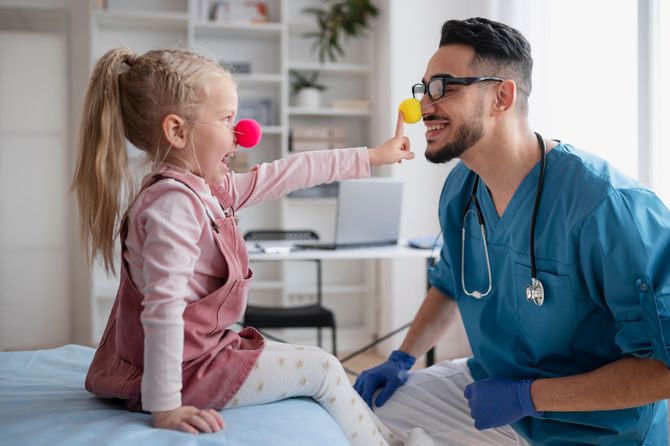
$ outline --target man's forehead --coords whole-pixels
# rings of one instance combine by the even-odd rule
[[[427,80],[436,75],[451,75],[455,77],[461,77],[473,75],[470,63],[474,53],[472,47],[464,45],[455,45],[445,45],[439,48],[433,55],[429,61],[423,79]]]

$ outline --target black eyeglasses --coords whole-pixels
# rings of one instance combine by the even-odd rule
[[[430,79],[427,85],[422,82],[412,85],[412,93],[413,97],[419,100],[426,94],[428,94],[429,98],[433,101],[437,100],[449,93],[449,86],[454,85],[467,86],[476,83],[488,81],[503,82],[504,79],[497,77],[463,77],[437,76]]]

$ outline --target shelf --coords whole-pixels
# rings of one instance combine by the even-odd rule
[[[178,27],[187,28],[188,22],[188,17],[187,13],[171,12],[148,12],[138,11],[132,12],[104,10],[95,12],[95,17],[99,24],[104,27],[134,27],[171,28]]]
[[[270,22],[261,22],[209,20],[199,0],[153,0],[149,2],[124,0],[114,4],[116,9],[96,9],[93,1],[90,15],[92,39],[90,63],[109,48],[126,45],[143,50],[171,46],[178,42],[214,60],[249,66],[248,72],[232,73],[241,98],[272,98],[272,125],[263,125],[263,152],[247,152],[249,166],[274,159],[276,154],[291,155],[289,134],[293,127],[307,125],[345,127],[347,144],[360,145],[369,140],[376,121],[376,106],[368,85],[377,69],[372,52],[372,39],[365,37],[348,42],[347,57],[332,61],[320,62],[311,49],[314,40],[303,35],[318,30],[317,20],[311,15],[301,13],[301,6],[292,4],[294,0],[271,1]],[[273,227],[284,228],[294,227],[297,218],[325,234],[331,228],[338,201],[331,190],[321,196],[305,197],[283,197],[274,204],[257,206],[249,215],[250,220],[271,222]],[[292,293],[296,304],[315,295],[316,279],[313,274],[302,274],[302,269],[278,265],[259,268],[265,274],[251,282],[251,294],[260,301],[285,299]],[[327,266],[336,273],[324,280],[323,293],[326,299],[337,300],[344,309],[356,312],[360,308],[356,301],[376,293],[376,287],[365,277],[350,277],[347,265],[334,261]],[[117,293],[118,279],[109,279],[97,266],[91,277],[92,336],[96,342],[104,329],[107,315]],[[321,108],[292,107],[290,71],[317,72],[328,89]],[[143,172],[135,168],[147,155],[129,145],[128,150],[134,172]],[[367,100],[368,108],[355,107],[358,103],[339,103],[350,108],[332,108],[330,100]],[[309,0],[308,4],[316,4],[323,0]]]
[[[361,294],[370,291],[369,287],[362,285],[323,285],[322,290],[324,295],[334,295]],[[316,291],[316,287],[314,283],[300,284],[293,284],[285,283],[285,289],[287,294],[314,294]]]
[[[239,74],[233,73],[233,76],[236,81],[240,83],[249,83],[260,84],[262,83],[279,84],[284,80],[283,76],[281,74],[261,73],[253,73],[249,74],[245,73],[241,73]]]
[[[285,131],[284,127],[280,126],[263,126],[262,129],[263,135],[282,135]]]
[[[285,285],[283,281],[259,280],[252,280],[251,285],[251,290],[279,290],[283,289]]]
[[[342,74],[359,74],[363,75],[371,73],[371,68],[369,65],[361,64],[331,63],[305,62],[293,62],[288,64],[288,69],[296,71],[319,71],[323,73]]]
[[[315,32],[319,29],[315,20],[313,21],[303,20],[297,21],[298,20],[294,21],[288,22],[288,28],[291,33],[300,33]]]
[[[264,23],[232,22],[215,22],[197,21],[194,26],[196,33],[203,33],[213,35],[219,34],[245,36],[272,37],[279,38],[283,27],[281,23],[276,23],[272,22]]]
[[[367,109],[352,109],[316,108],[289,107],[289,114],[296,116],[319,116],[342,117],[364,117],[371,116],[371,110]]]

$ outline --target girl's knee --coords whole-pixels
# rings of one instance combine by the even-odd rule
[[[329,378],[334,381],[337,386],[348,384],[348,379],[346,373],[342,364],[337,357],[329,353],[324,352],[323,358],[323,366],[328,372]]]

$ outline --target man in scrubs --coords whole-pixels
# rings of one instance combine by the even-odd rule
[[[439,218],[445,241],[438,264],[429,272],[430,289],[403,343],[384,364],[363,372],[354,386],[382,420],[398,434],[420,425],[440,445],[544,444],[668,445],[667,399],[670,395],[670,212],[653,193],[606,162],[573,146],[536,135],[528,125],[528,97],[531,91],[532,59],[528,42],[516,29],[478,17],[463,21],[448,20],[443,26],[440,46],[428,63],[422,82],[412,90],[420,98],[427,139],[426,158],[437,164],[461,158],[445,181],[439,204]],[[472,358],[445,362],[408,374],[416,359],[437,344],[456,311],[460,311],[473,353]],[[544,302],[528,300],[525,286],[531,283],[531,222],[539,186],[541,147],[546,146],[546,167],[534,234],[534,249],[537,277],[544,286]],[[476,175],[479,179],[474,198],[470,200]],[[477,212],[483,217],[485,240]]]

